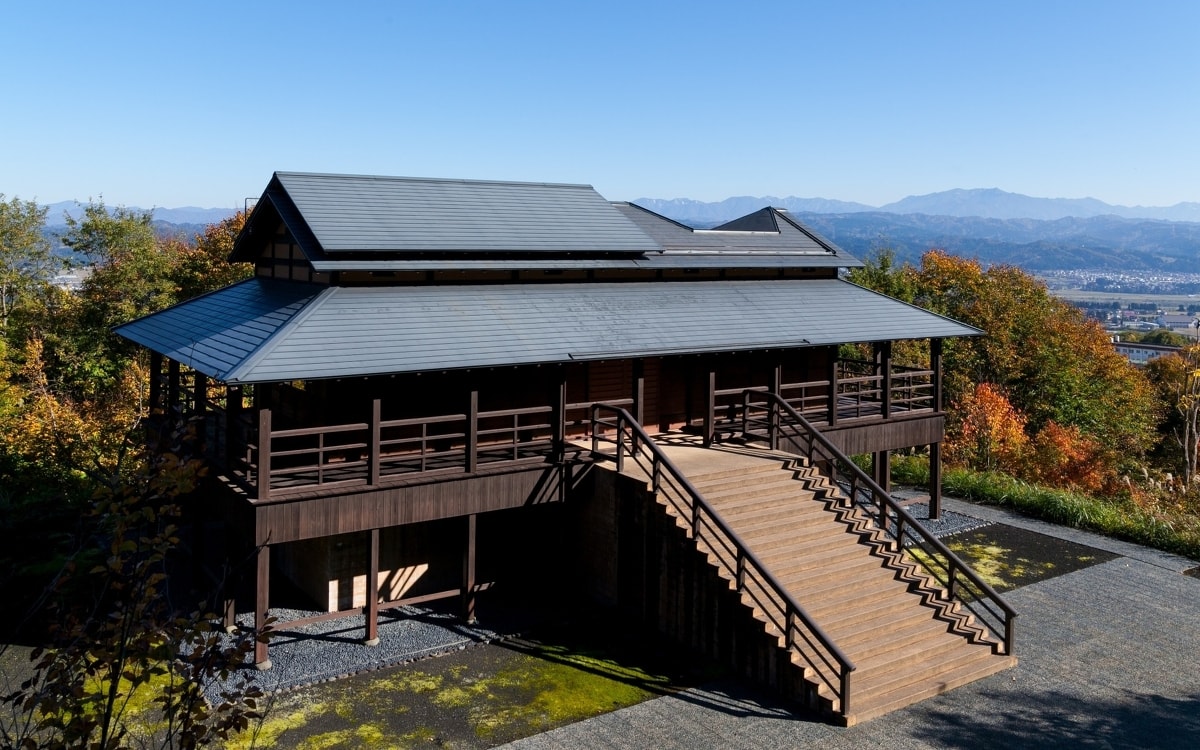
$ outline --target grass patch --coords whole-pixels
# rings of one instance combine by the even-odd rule
[[[1200,560],[1200,518],[1193,513],[1149,510],[1126,498],[1100,498],[1073,491],[1042,487],[996,472],[978,472],[961,468],[947,468],[943,473],[943,489],[947,494],[976,503],[1011,507],[1025,515],[1061,525],[1086,530]],[[901,484],[929,486],[928,456],[895,455],[892,460],[892,480]]]

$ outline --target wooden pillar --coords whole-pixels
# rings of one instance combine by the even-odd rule
[[[467,623],[474,623],[476,619],[475,605],[476,573],[476,554],[477,514],[469,514],[467,518],[466,541],[464,552],[463,598],[462,602],[463,616]]]
[[[892,382],[892,342],[879,342],[875,344],[875,360],[879,378],[880,388],[881,415],[885,420],[891,417]]]
[[[162,367],[162,355],[155,351],[151,351],[149,368],[150,372],[149,395],[148,411],[153,414],[155,410],[163,408],[162,399],[162,385],[161,381]]]
[[[890,493],[890,451],[885,450],[874,453],[873,458],[873,480],[884,490]]]
[[[208,382],[207,377],[199,372],[194,372],[193,397],[195,415],[203,417],[207,411],[207,390]]]
[[[634,359],[632,368],[633,388],[633,407],[632,414],[639,424],[644,426],[644,389],[645,385],[644,364],[644,360],[640,359]]]
[[[226,385],[225,437],[225,454],[220,457],[221,463],[227,470],[232,470],[236,465],[234,458],[244,451],[244,440],[245,436],[242,430],[243,398],[243,391],[241,385]]]
[[[837,346],[829,347],[829,360],[827,370],[827,376],[829,392],[829,398],[827,424],[831,427],[836,426],[838,419],[838,355]]]
[[[365,618],[365,635],[364,644],[368,646],[375,646],[379,644],[378,629],[379,595],[379,554],[380,532],[378,528],[368,531],[367,561],[366,602],[364,614]]]
[[[267,408],[260,408],[258,414],[257,469],[255,474],[256,496],[258,500],[266,500],[270,494],[271,460],[271,410]]]
[[[703,446],[708,447],[712,446],[715,430],[715,409],[716,373],[714,369],[708,371],[706,405],[704,417],[704,425]]]
[[[224,595],[222,619],[223,627],[227,633],[233,633],[236,628],[236,601],[235,592],[231,591],[226,591]],[[230,582],[226,582],[227,587]]]
[[[769,413],[769,449],[778,451],[779,439],[780,410],[777,404],[772,402]],[[773,369],[771,389],[771,393],[777,397],[782,398],[782,364],[776,363]]]
[[[180,363],[172,359],[168,361],[168,388],[166,409],[168,412],[179,408],[180,404]]]
[[[381,479],[381,400],[377,398],[372,400],[372,409],[370,419],[370,431],[368,451],[369,482],[371,486],[379,486]]]
[[[565,367],[559,367],[556,372],[553,391],[551,395],[551,401],[553,408],[552,416],[553,448],[556,460],[560,462],[565,460],[567,387],[567,373]]]
[[[255,616],[255,629],[260,636],[265,629],[269,606],[270,556],[268,544],[261,544],[256,551]],[[254,648],[254,663],[256,668],[260,670],[266,670],[271,668],[267,644],[262,640],[256,640]]]
[[[930,496],[929,511],[929,519],[939,519],[941,514],[942,482],[941,444],[938,442],[930,445],[929,470],[929,492]]]
[[[938,412],[943,411],[943,339],[930,339],[930,368],[933,373],[933,409]]]
[[[465,451],[466,455],[465,468],[468,473],[474,473],[478,466],[478,398],[479,394],[478,390],[472,390],[469,395],[467,407],[466,442]]]

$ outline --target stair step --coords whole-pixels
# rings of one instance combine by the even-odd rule
[[[999,656],[987,656],[986,658],[967,659],[960,662],[944,662],[936,675],[927,675],[909,680],[900,679],[889,686],[851,693],[851,723],[865,721],[918,702],[1015,666],[1016,658]]]
[[[971,646],[964,643],[956,648],[944,648],[930,654],[928,659],[909,662],[903,670],[898,663],[886,661],[858,669],[862,676],[857,693],[866,707],[874,703],[896,703],[909,705],[900,701],[907,699],[909,703],[921,699],[916,696],[945,681],[949,673],[960,671],[970,673],[985,671],[1007,661],[1006,657],[994,655],[987,646]],[[939,689],[922,697],[937,694]]]

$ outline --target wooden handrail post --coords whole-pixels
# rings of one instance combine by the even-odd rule
[[[369,482],[371,486],[379,486],[381,478],[381,399],[375,398],[372,403],[368,452]]]
[[[258,415],[258,448],[256,480],[256,494],[258,500],[265,500],[270,496],[271,456],[271,410],[267,408],[260,408]]]
[[[711,368],[708,373],[706,407],[704,418],[704,428],[703,445],[706,447],[711,447],[714,438],[715,428],[716,372]]]
[[[943,339],[930,339],[930,368],[933,372],[933,407],[936,412],[942,412],[943,392],[943,370],[942,366],[943,356]]]
[[[883,418],[887,419],[891,417],[892,395],[892,342],[888,341],[877,344],[877,361],[882,379],[881,384],[881,409]]]
[[[478,465],[478,390],[471,390],[469,396],[467,413],[465,457],[465,469],[467,473],[473,473],[477,471]]]
[[[225,445],[225,454],[222,458],[224,467],[228,470],[232,470],[234,466],[233,458],[244,449],[241,417],[243,410],[243,390],[241,385],[227,385],[226,390],[225,432],[226,436]]]
[[[618,413],[616,425],[616,430],[614,438],[616,442],[616,469],[618,473],[623,472],[624,454],[624,448],[623,431],[625,427],[623,417]]]
[[[780,412],[776,401],[772,400],[769,413],[769,449],[778,451],[780,422]],[[773,369],[771,392],[776,398],[782,400],[782,368],[781,364],[776,364]]]
[[[838,416],[837,412],[838,408],[838,370],[837,347],[830,347],[830,358],[828,368],[828,386],[829,392],[828,413],[827,422],[830,427],[836,426]]]
[[[567,383],[565,370],[560,367],[557,371],[557,377],[552,398],[553,403],[552,422],[553,437],[552,437],[555,460],[560,462],[565,460],[565,435],[566,425]]]
[[[633,370],[632,374],[633,382],[633,407],[632,414],[639,425],[644,425],[644,393],[645,387],[644,360],[636,358],[633,362]],[[639,443],[637,435],[635,431],[631,436],[632,450],[637,450]]]

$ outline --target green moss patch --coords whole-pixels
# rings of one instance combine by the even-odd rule
[[[942,541],[998,591],[1005,591],[1061,575],[1114,559],[1117,555],[1091,547],[1003,524],[992,524],[982,528],[945,537]]]
[[[484,645],[408,665],[360,675],[275,696],[260,731],[247,733],[230,747],[293,747],[320,750],[325,748],[424,747],[486,748],[675,691],[712,672],[693,672],[692,662],[679,655],[632,647],[611,635],[620,629],[588,635],[572,631],[537,640],[518,640],[499,645]]]

